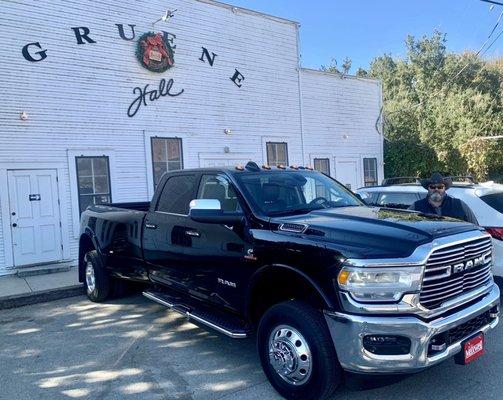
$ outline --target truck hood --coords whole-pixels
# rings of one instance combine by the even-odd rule
[[[353,258],[393,258],[409,256],[419,245],[430,242],[435,238],[480,229],[475,225],[462,221],[403,210],[363,207],[348,207],[318,210],[305,214],[271,219],[273,225],[285,223],[302,224],[309,226],[303,234],[306,238],[311,238],[323,244],[326,248],[336,250],[346,257]]]

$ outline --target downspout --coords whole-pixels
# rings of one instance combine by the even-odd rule
[[[298,79],[299,100],[300,114],[300,137],[301,141],[302,161],[302,165],[306,166],[305,159],[304,139],[303,128],[303,104],[302,95],[301,72],[301,64],[300,41],[300,24],[296,22],[297,44],[297,57],[298,65],[297,63]]]
[[[380,103],[379,105],[379,109],[381,113],[381,121],[378,123],[381,125],[380,144],[381,156],[382,176],[382,180],[384,180],[384,135],[385,137],[384,128],[384,116],[383,101],[383,97],[382,82],[383,81],[379,80],[379,86],[380,94],[379,99]],[[378,183],[379,185],[379,180]]]

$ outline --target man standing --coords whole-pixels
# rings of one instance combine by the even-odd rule
[[[447,195],[446,191],[451,187],[452,183],[451,179],[443,176],[437,172],[432,175],[430,179],[423,180],[421,183],[424,188],[428,190],[428,193],[426,198],[417,201],[409,207],[409,210],[414,210],[426,214],[434,214],[440,216],[450,217],[466,221],[474,224],[478,224],[475,216],[468,206],[461,200]]]

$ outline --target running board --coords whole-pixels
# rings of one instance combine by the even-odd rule
[[[180,298],[173,297],[163,293],[150,291],[143,291],[143,296],[183,315],[189,319],[207,326],[223,334],[232,338],[247,338],[248,334],[242,323],[240,323],[232,316],[227,317],[220,313],[208,310],[196,309],[195,308],[180,302]]]

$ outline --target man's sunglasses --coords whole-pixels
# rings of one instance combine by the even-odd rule
[[[445,185],[429,185],[428,188],[432,190],[438,189],[442,190],[440,189],[445,189]]]

